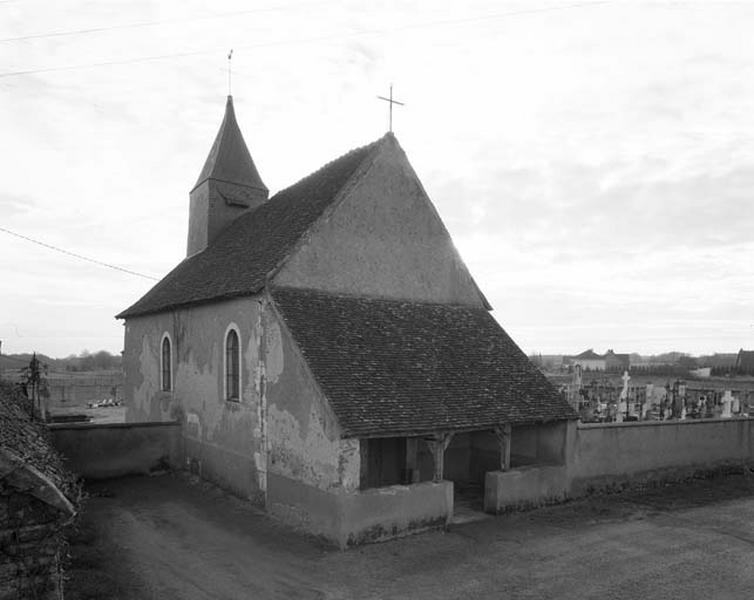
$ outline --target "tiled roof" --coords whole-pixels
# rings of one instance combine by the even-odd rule
[[[589,349],[577,355],[572,357],[573,359],[592,360],[601,360],[605,358],[604,356],[596,354],[593,349]]]
[[[0,380],[0,451],[6,450],[24,463],[33,467],[48,478],[56,487],[72,501],[76,501],[78,494],[74,476],[65,468],[59,455],[52,447],[48,432],[44,425],[31,419],[26,410],[27,401],[10,382]]]
[[[747,370],[754,370],[754,351],[749,351],[741,349],[738,354],[736,364],[737,368]]]
[[[214,142],[195,186],[196,187],[207,179],[214,179],[260,189],[267,190],[258,173],[236,120],[233,104],[232,96],[228,96],[224,118]]]
[[[403,434],[466,428],[485,428],[504,423],[524,423],[577,418],[571,408],[485,309],[475,307],[344,297],[303,290],[273,289],[272,297],[322,391],[329,400],[346,437]]]
[[[376,142],[352,151],[330,163],[292,186],[279,192],[259,207],[241,216],[226,229],[203,251],[184,260],[133,305],[119,314],[118,319],[159,312],[186,305],[253,294],[264,287],[267,277],[283,261],[299,239],[335,199],[351,177],[385,137]]]
[[[616,353],[612,350],[609,350],[602,358],[609,361],[620,362],[626,363],[630,362],[630,355],[626,353]]]

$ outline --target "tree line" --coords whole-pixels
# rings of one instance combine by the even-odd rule
[[[93,353],[85,349],[78,354],[72,354],[64,358],[53,358],[37,352],[35,357],[51,371],[60,372],[64,371],[75,372],[111,370],[120,369],[122,365],[122,357],[118,354],[112,354],[105,350],[101,350]],[[23,369],[31,363],[34,355],[30,353],[21,353],[0,356],[0,368],[4,371],[13,371]]]

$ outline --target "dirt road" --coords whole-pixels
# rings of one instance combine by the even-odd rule
[[[74,539],[70,590],[66,598],[172,599],[365,598],[460,598],[741,599],[754,597],[754,480],[740,476],[696,481],[639,494],[597,497],[553,507],[456,526],[446,533],[436,532],[341,552],[328,548],[273,521],[258,510],[207,485],[168,475],[154,478],[127,478],[92,487],[78,541]]]

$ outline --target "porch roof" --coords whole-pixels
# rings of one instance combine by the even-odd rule
[[[273,299],[320,387],[330,402],[346,437],[419,434],[436,431],[489,428],[504,423],[512,424],[574,419],[578,416],[485,309],[476,307],[340,296],[305,290],[275,289],[272,293]]]

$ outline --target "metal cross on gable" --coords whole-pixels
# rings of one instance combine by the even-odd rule
[[[389,93],[389,97],[377,96],[377,98],[388,102],[389,104],[389,131],[392,132],[392,121],[393,105],[396,104],[401,106],[405,106],[405,104],[393,99],[393,86],[394,85],[390,84]]]

